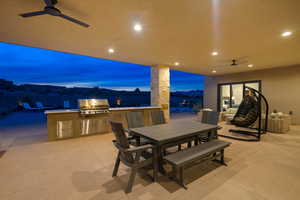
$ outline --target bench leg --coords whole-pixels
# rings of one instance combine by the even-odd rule
[[[224,160],[224,149],[222,149],[221,152],[221,160],[220,160],[223,165],[227,166],[227,165]]]
[[[227,166],[227,165],[224,160],[224,148],[222,151],[221,149],[219,155],[216,154],[218,153],[213,153],[213,157],[219,157],[220,155],[220,159],[213,159],[214,162],[217,162],[225,166]]]
[[[180,184],[183,188],[187,190],[187,188],[184,183],[183,171],[183,167],[180,167],[179,170],[179,180]]]
[[[185,189],[187,189],[187,188],[184,183],[183,174],[183,167],[180,167],[179,170],[179,180],[177,177],[178,168],[176,166],[172,165],[172,171],[168,176],[169,179],[176,182],[177,184],[181,186]]]

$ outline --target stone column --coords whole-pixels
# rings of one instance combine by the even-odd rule
[[[156,65],[158,66],[152,66],[151,71],[151,105],[154,106],[161,106],[164,112],[166,121],[168,122],[170,117],[169,105],[170,103],[170,74],[169,67],[161,65]]]

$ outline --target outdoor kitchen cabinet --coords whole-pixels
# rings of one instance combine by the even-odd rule
[[[64,139],[73,138],[98,134],[111,133],[111,128],[109,124],[109,120],[115,121],[123,123],[124,127],[128,127],[125,116],[126,116],[126,112],[137,111],[143,112],[143,114],[145,125],[151,125],[150,111],[153,110],[161,109],[161,107],[129,107],[125,108],[110,108],[108,113],[102,113],[91,115],[81,115],[79,110],[53,110],[45,111],[47,118],[48,140],[51,141]]]

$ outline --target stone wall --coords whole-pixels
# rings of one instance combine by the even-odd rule
[[[162,106],[165,116],[166,120],[168,121],[170,117],[169,105],[170,103],[170,72],[169,67],[163,66],[159,65],[161,66],[155,66],[151,68],[151,105],[154,106]]]

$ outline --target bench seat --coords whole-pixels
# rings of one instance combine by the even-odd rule
[[[230,142],[223,141],[221,140],[216,139],[211,141],[197,145],[187,149],[171,154],[164,157],[164,161],[168,163],[173,166],[173,170],[176,176],[177,169],[181,170],[180,171],[180,178],[179,182],[176,180],[179,184],[185,188],[187,188],[186,187],[183,182],[183,167],[195,161],[203,159],[208,157],[212,155],[211,159],[215,159],[217,157],[221,157],[220,163],[224,164],[224,149],[229,146],[230,146]],[[220,152],[218,155],[216,154]]]
[[[183,150],[166,156],[165,155],[164,160],[173,165],[175,165],[179,167],[186,164],[198,159],[202,157],[204,157],[215,152],[217,152],[229,146],[231,142],[228,142],[220,140],[215,140],[208,142],[189,148]]]

